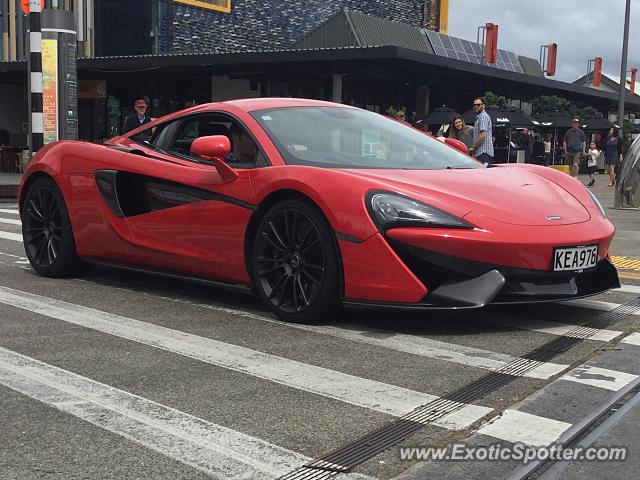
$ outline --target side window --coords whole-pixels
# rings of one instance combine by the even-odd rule
[[[135,136],[132,140],[182,158],[197,161],[203,161],[190,153],[191,145],[195,139],[204,136],[223,135],[230,139],[231,152],[224,160],[235,168],[244,169],[268,166],[269,162],[248,131],[234,119],[224,114],[210,113],[208,114],[197,114],[155,127]]]

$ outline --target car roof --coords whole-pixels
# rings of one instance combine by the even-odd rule
[[[296,107],[328,107],[351,108],[342,104],[324,101],[299,98],[253,98],[251,99],[242,99],[227,101],[221,103],[232,105],[241,109],[247,112],[266,109]]]

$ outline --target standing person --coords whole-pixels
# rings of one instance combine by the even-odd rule
[[[565,134],[563,142],[565,157],[570,168],[570,175],[577,178],[579,171],[581,158],[586,156],[586,137],[583,131],[579,127],[579,119],[572,119],[572,126]]]
[[[587,168],[588,173],[590,178],[590,182],[586,186],[593,186],[595,183],[594,172],[596,171],[599,155],[600,157],[600,152],[597,148],[597,145],[595,141],[590,142],[590,149],[588,153]]]
[[[525,163],[531,163],[534,155],[533,150],[534,139],[530,133],[528,128],[524,128],[522,132],[523,136],[522,147],[525,152]]]
[[[123,130],[123,134],[135,129],[142,125],[150,122],[151,120],[147,113],[147,102],[143,99],[139,99],[135,101],[134,106],[136,113],[126,118]]]
[[[618,135],[617,129],[611,128],[604,144],[605,158],[605,166],[606,172],[609,176],[610,180],[609,186],[614,186],[616,181],[615,178],[615,168],[617,164],[623,160],[623,146],[622,141]]]
[[[473,129],[473,143],[469,153],[474,156],[480,161],[491,165],[494,161],[493,134],[492,129],[492,123],[490,117],[486,111],[486,100],[482,97],[475,97],[473,104],[473,108],[477,115]]]
[[[532,156],[533,162],[537,165],[545,165],[545,146],[540,135],[536,135],[535,139],[532,146]]]
[[[469,150],[473,147],[474,128],[466,124],[462,116],[458,115],[453,120],[449,128],[448,133],[449,138],[452,138],[460,141],[464,143]]]
[[[545,162],[545,166],[548,166],[552,156],[551,151],[552,145],[550,137],[548,135],[544,137],[544,146]]]

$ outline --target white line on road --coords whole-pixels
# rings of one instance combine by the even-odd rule
[[[0,347],[0,383],[34,399],[163,454],[213,476],[217,479],[274,479],[307,462],[310,459],[300,454],[129,393]]]
[[[23,235],[9,232],[0,231],[0,239],[5,239],[14,241],[21,242],[23,241],[22,236]]]
[[[623,292],[627,293],[640,294],[640,286],[634,285],[630,285],[622,284],[620,288],[613,290],[614,292],[617,291]]]
[[[631,345],[640,346],[640,333],[636,332],[635,332],[624,338],[621,342],[622,343],[630,344]]]
[[[608,342],[623,334],[623,332],[603,329],[599,329],[584,327],[577,325],[551,322],[538,319],[526,318],[514,318],[493,314],[482,321],[512,328],[550,334],[560,336],[574,336],[570,333],[577,328],[581,328],[580,334],[575,336],[579,338],[584,338],[583,332],[587,331],[591,334],[588,339],[594,341],[599,341]]]
[[[505,410],[502,414],[487,424],[478,429],[477,433],[487,435],[509,441],[515,443],[520,442],[527,445],[538,446],[543,446],[551,444],[559,438],[562,433],[572,426],[572,424],[515,410]]]
[[[511,355],[432,339],[415,335],[400,334],[385,330],[371,330],[359,325],[346,324],[334,325],[307,325],[288,323],[251,312],[224,307],[213,304],[204,304],[174,297],[154,294],[122,287],[114,287],[127,292],[146,295],[161,299],[230,314],[246,318],[280,325],[366,344],[415,355],[492,371],[500,369],[502,373],[510,373],[504,369],[507,365],[523,359]],[[537,362],[538,366],[524,375],[530,378],[547,379],[567,369],[568,365],[543,362]],[[548,328],[561,328],[566,329],[566,325],[544,323],[545,333],[549,333]],[[563,380],[585,383],[582,379],[567,375]],[[604,334],[594,329],[595,336],[601,335],[605,338],[623,333]],[[616,378],[617,371],[609,370],[606,376]],[[519,375],[523,364],[519,363],[519,369],[513,373]],[[610,389],[610,383],[605,383],[603,388]],[[94,281],[80,280],[94,284]],[[620,372],[623,378],[627,374]]]
[[[207,338],[69,303],[0,286],[0,302],[39,314],[164,350],[297,389],[320,395],[350,404],[395,416],[401,416],[422,405],[438,399],[435,395],[415,391],[284,358]],[[464,429],[491,411],[488,407],[461,404],[461,408],[437,421],[436,425],[451,429]]]
[[[0,218],[0,223],[15,225],[21,225],[21,221],[20,220],[5,218]]]
[[[609,302],[595,300],[589,299],[577,299],[575,300],[571,300],[560,302],[560,304],[565,304],[579,307],[584,308],[597,310],[604,311],[610,311],[620,306],[620,304]],[[633,315],[640,315],[640,311],[635,311]]]
[[[19,211],[16,209],[0,209],[0,213],[11,214],[19,215]]]
[[[584,365],[580,365],[561,377],[562,380],[567,380],[613,391],[618,391],[639,376],[632,374],[588,365]]]

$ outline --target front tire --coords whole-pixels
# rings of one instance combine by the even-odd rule
[[[39,274],[46,277],[67,277],[83,271],[86,267],[77,255],[72,230],[63,196],[55,182],[49,178],[40,178],[33,182],[27,191],[23,205],[22,222],[22,230],[25,252],[33,269]]]
[[[337,246],[331,227],[321,212],[315,207],[305,202],[291,199],[280,202],[269,209],[259,223],[251,254],[251,269],[254,286],[261,299],[282,319],[289,322],[304,323],[314,323],[328,318],[335,312],[338,301],[339,276]]]

